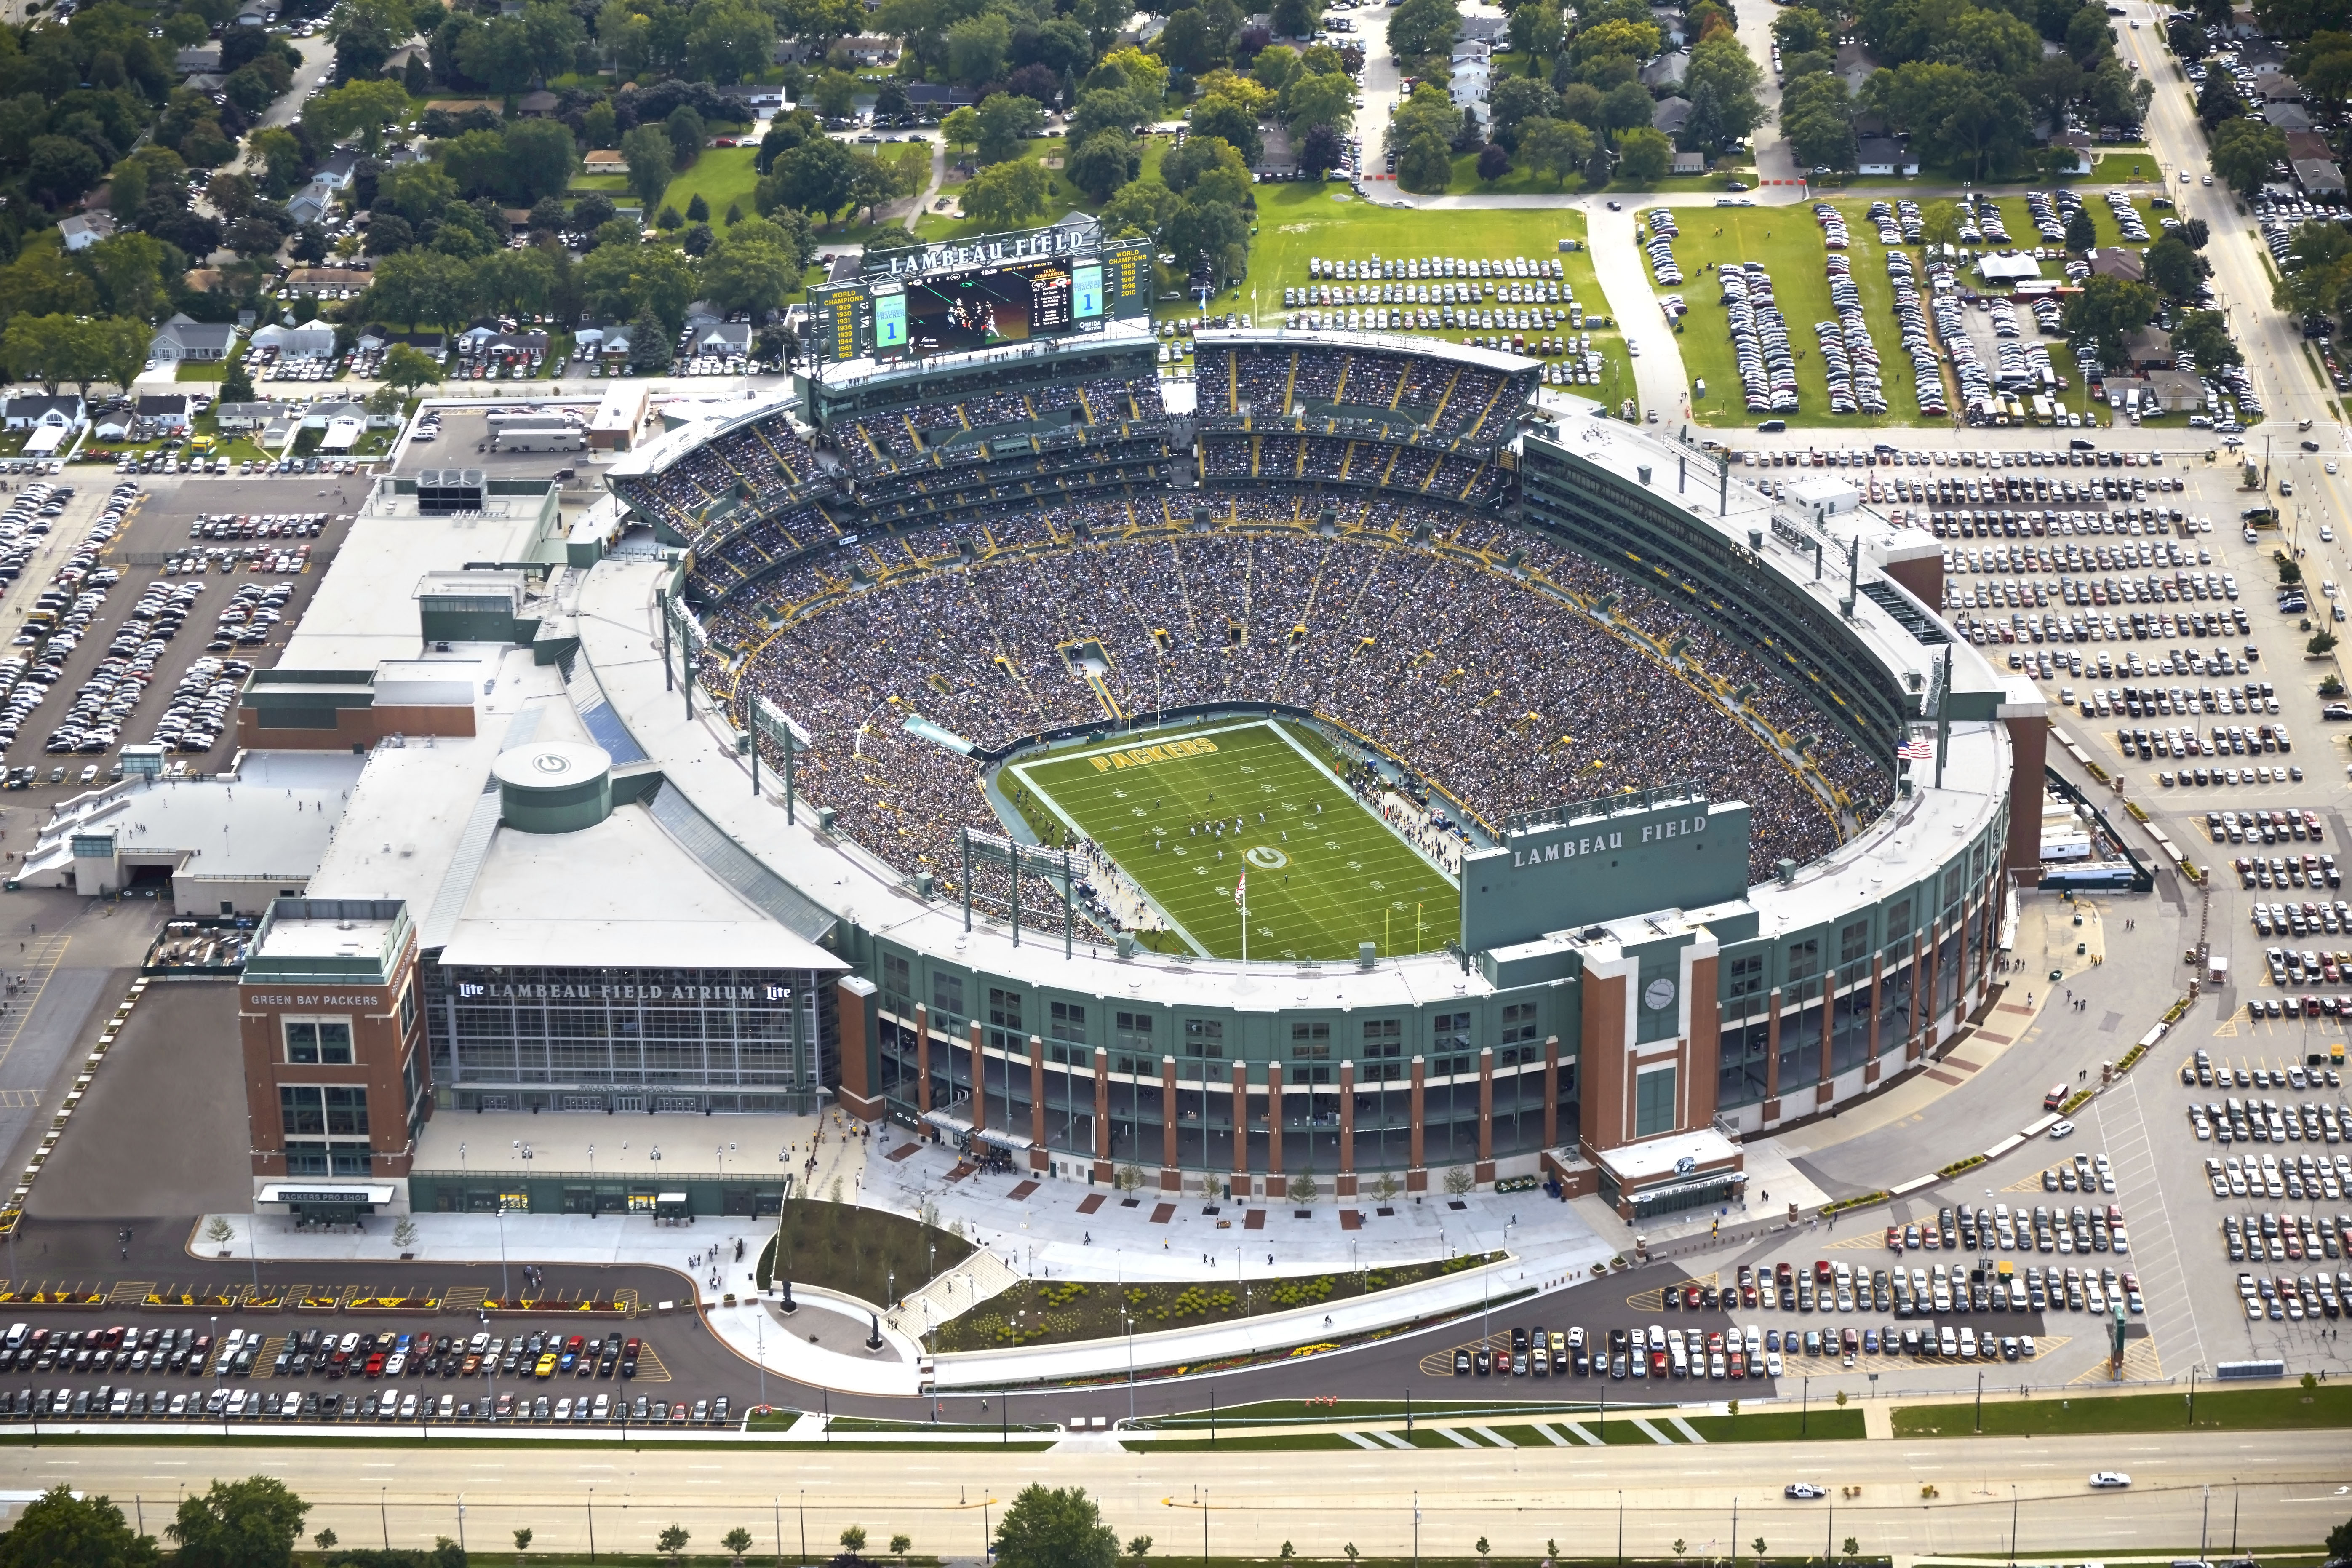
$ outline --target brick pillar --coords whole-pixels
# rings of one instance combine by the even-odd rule
[[[1879,1056],[1881,1046],[1881,1009],[1884,978],[1884,958],[1882,952],[1874,954],[1869,996],[1868,1043],[1864,1081],[1865,1087],[1878,1083],[1882,1075]]]
[[[1352,1061],[1343,1061],[1339,1068],[1339,1173],[1336,1182],[1336,1196],[1345,1200],[1357,1195],[1353,1142],[1354,1126],[1353,1101],[1357,1071]]]
[[[1050,1168],[1051,1159],[1047,1146],[1045,1098],[1045,1049],[1041,1037],[1032,1035],[1029,1042],[1032,1101],[1032,1124],[1029,1165],[1033,1172],[1045,1172]]]
[[[919,1114],[932,1110],[929,1066],[929,1009],[924,1005],[918,1005],[914,1010],[917,1050],[918,1083],[917,1103]]]
[[[968,1026],[969,1043],[972,1081],[971,1108],[971,1122],[975,1134],[985,1126],[985,1068],[982,1047],[982,1026],[975,1019]]]
[[[1923,1053],[1924,1009],[1932,1005],[1932,993],[1926,990],[1926,983],[1932,978],[1928,973],[1928,954],[1932,952],[1932,947],[1923,945],[1921,935],[1914,931],[1911,970],[1911,990],[1906,1048],[1907,1059],[1917,1060]]]
[[[1832,1046],[1834,1036],[1836,972],[1832,970],[1823,975],[1823,1000],[1819,1079],[1816,1093],[1816,1105],[1830,1103],[1834,1097],[1832,1080]]]
[[[1937,998],[1938,981],[1937,972],[1940,963],[1941,921],[1932,921],[1927,933],[1917,988],[1921,997],[1920,1020],[1920,1048],[1922,1052],[1932,1049],[1937,1038]]]
[[[1475,1178],[1482,1184],[1495,1180],[1492,1138],[1494,1088],[1494,1052],[1490,1047],[1482,1048],[1479,1058],[1479,1079],[1480,1109],[1478,1158],[1474,1170]]]
[[[1282,1184],[1279,1179],[1283,1174],[1282,1091],[1283,1088],[1282,1068],[1280,1062],[1269,1062],[1267,1066],[1268,1144],[1269,1153],[1268,1174],[1270,1194],[1278,1196]]]
[[[1233,1103],[1232,1116],[1234,1136],[1233,1181],[1230,1187],[1236,1199],[1249,1196],[1249,1173],[1247,1142],[1248,1113],[1247,1070],[1244,1061],[1234,1061],[1231,1067]]]
[[[1548,1037],[1545,1045],[1544,1117],[1544,1143],[1547,1150],[1559,1147],[1559,1037],[1555,1034]]]
[[[1108,1085],[1108,1058],[1107,1049],[1097,1047],[1094,1053],[1094,1101],[1095,1143],[1094,1179],[1099,1183],[1112,1180],[1114,1173],[1110,1154],[1111,1131]]]
[[[1426,1060],[1421,1055],[1412,1058],[1409,1105],[1409,1165],[1405,1183],[1408,1192],[1421,1193],[1428,1190],[1428,1176],[1424,1156],[1425,1131],[1425,1091]]]
[[[1779,1068],[1781,990],[1776,987],[1770,992],[1769,999],[1768,1031],[1767,1093],[1763,1114],[1767,1121],[1776,1120],[1780,1114]]]
[[[1178,1108],[1176,1093],[1177,1069],[1175,1058],[1171,1055],[1162,1058],[1161,1073],[1163,1131],[1162,1135],[1163,1162],[1160,1178],[1161,1191],[1173,1193],[1181,1190],[1181,1173],[1178,1168]]]

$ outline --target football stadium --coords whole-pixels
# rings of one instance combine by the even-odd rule
[[[2044,720],[2038,699],[1940,626],[1941,554],[1913,521],[1811,487],[1803,510],[1744,486],[1714,454],[1609,418],[1502,350],[1318,331],[1227,329],[1199,334],[1194,380],[1160,379],[1139,258],[1076,220],[1049,230],[892,254],[866,277],[818,289],[809,363],[790,397],[685,407],[664,433],[601,469],[608,497],[571,523],[521,496],[483,498],[508,537],[421,528],[415,498],[385,480],[332,573],[418,569],[445,605],[498,604],[455,641],[400,631],[401,605],[365,605],[385,640],[329,639],[315,610],[257,700],[300,689],[305,637],[341,707],[331,728],[246,707],[248,743],[373,750],[330,863],[263,928],[253,971],[264,975],[324,898],[366,901],[387,932],[369,984],[421,983],[433,1110],[752,1111],[831,1100],[1044,1179],[1272,1195],[1303,1170],[1336,1184],[1541,1178],[1639,1215],[1722,1201],[1742,1190],[1738,1137],[1830,1111],[1917,1069],[1984,1002],[2016,877],[2037,865]],[[394,701],[391,661],[469,657],[511,663],[516,718],[476,682],[449,685],[446,714]],[[735,1001],[642,1024],[623,1002],[649,980]],[[535,893],[593,867],[609,899],[551,897],[529,942],[508,928]],[[552,989],[602,999],[593,1010],[524,1005]]]

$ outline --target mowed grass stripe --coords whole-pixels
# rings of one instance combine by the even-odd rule
[[[1251,955],[1261,959],[1353,957],[1359,942],[1372,941],[1383,953],[1419,951],[1459,931],[1458,892],[1449,881],[1268,721],[1232,728],[1184,731],[1138,740],[1138,747],[1198,736],[1213,742],[1216,751],[1104,772],[1086,754],[1021,764],[1014,771],[1114,858],[1160,906],[1214,957],[1242,956],[1241,913],[1233,898],[1235,880],[1247,866]],[[1190,832],[1194,824],[1220,818],[1228,826],[1223,837]],[[1244,857],[1253,849],[1282,865],[1251,864]]]

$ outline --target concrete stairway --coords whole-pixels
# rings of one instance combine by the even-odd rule
[[[982,1248],[911,1295],[884,1317],[892,1329],[919,1342],[929,1329],[1024,1281],[1023,1276],[991,1252]]]

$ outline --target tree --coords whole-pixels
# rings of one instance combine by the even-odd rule
[[[2063,320],[2069,337],[2095,342],[2102,363],[2112,364],[2121,363],[2124,335],[2147,325],[2152,319],[2158,300],[2156,292],[2146,285],[2095,273],[2084,281],[2081,291],[2066,303]]]
[[[1827,73],[1805,77],[1790,83],[1783,91],[1780,110],[1780,128],[1801,166],[1851,169],[1858,163],[1858,149],[1853,127],[1853,104],[1842,79]],[[1695,144],[1685,122],[1686,142]],[[1698,119],[1695,104],[1693,121]]]
[[[2352,1557],[2352,1519],[2332,1528],[2326,1540],[2326,1554],[2331,1561]]]
[[[62,1484],[27,1503],[5,1534],[0,1536],[0,1568],[139,1568],[162,1562],[154,1538],[135,1534],[121,1512],[106,1496],[93,1494],[79,1500]]]
[[[840,1531],[839,1540],[845,1552],[853,1555],[862,1552],[866,1542],[866,1532],[861,1525],[853,1523]]]
[[[1305,1207],[1312,1205],[1320,1194],[1319,1184],[1310,1171],[1302,1170],[1295,1174],[1288,1184],[1288,1195],[1295,1205]]]
[[[674,1523],[663,1530],[657,1538],[656,1550],[669,1555],[675,1568],[690,1538],[688,1531],[680,1525]]]
[[[291,1568],[293,1549],[309,1506],[274,1477],[256,1476],[234,1482],[214,1481],[206,1494],[184,1498],[166,1532],[180,1548],[173,1560],[178,1568]]]
[[[631,363],[638,371],[652,374],[667,371],[674,361],[673,336],[655,313],[653,307],[649,302],[641,306],[630,325]]]
[[[774,24],[767,13],[757,5],[721,0],[705,0],[694,7],[686,39],[686,60],[696,77],[722,84],[740,82],[748,65],[754,71],[764,68],[773,54],[776,37]]]
[[[89,381],[102,378],[127,393],[143,367],[153,333],[147,322],[134,318],[109,317],[83,323],[85,349],[75,377],[87,401]]]
[[[439,384],[444,371],[439,361],[406,343],[395,343],[387,353],[381,372],[380,379],[404,395],[410,395],[425,385]]]
[[[403,85],[384,79],[355,79],[312,100],[304,110],[304,121],[316,124],[331,142],[358,134],[367,153],[373,157],[380,149],[384,130],[407,119],[415,107]]]
[[[533,1531],[528,1527],[516,1529],[512,1533],[518,1558],[518,1568],[520,1568],[524,1555],[528,1552],[534,1535]]]
[[[1755,62],[1735,36],[1726,33],[1704,38],[1692,50],[1683,90],[1695,101],[1701,88],[1713,91],[1726,138],[1735,140],[1744,138],[1763,122],[1764,113],[1755,95],[1761,76]]]
[[[1566,31],[1559,9],[1549,0],[1526,0],[1509,15],[1508,34],[1512,49],[1528,57],[1528,77],[1537,76],[1540,59],[1557,56],[1565,43]]]
[[[2146,279],[2166,296],[2176,300],[2193,297],[2199,285],[2210,274],[2210,266],[2177,234],[2167,232],[2149,247],[2144,258]]]
[[[107,166],[97,153],[82,142],[59,135],[37,136],[30,144],[26,176],[29,188],[51,207],[61,206],[76,199],[95,185]]]
[[[1487,100],[1494,139],[1510,150],[1517,150],[1518,127],[1528,119],[1555,117],[1559,106],[1559,96],[1541,81],[1533,78],[1507,77],[1495,83]]]
[[[1613,133],[1652,125],[1654,105],[1647,90],[1637,82],[1625,82],[1605,94],[1601,107],[1601,127]]]
[[[1465,1196],[1475,1188],[1475,1176],[1468,1166],[1457,1164],[1447,1169],[1444,1180],[1446,1191],[1453,1196],[1458,1198]]]
[[[1618,140],[1619,168],[1622,174],[1635,188],[1653,188],[1670,171],[1673,153],[1672,146],[1664,134],[1651,128],[1643,127],[1624,132]]]
[[[2285,159],[2286,146],[2283,131],[2266,122],[2236,119],[2221,125],[2212,135],[2210,159],[2214,174],[2241,195],[2252,200],[2271,175],[2273,164]]]
[[[1538,118],[1524,121],[1519,130],[1518,163],[1523,168],[1549,174],[1556,191],[1561,188],[1567,176],[1580,170],[1592,153],[1592,134],[1584,127],[1572,121]]]
[[[1318,124],[1308,129],[1299,147],[1297,155],[1301,168],[1311,178],[1322,178],[1330,170],[1342,164],[1345,159],[1345,150],[1335,129],[1328,125]]]
[[[1148,1534],[1139,1534],[1129,1539],[1126,1548],[1126,1554],[1140,1565],[1152,1548],[1154,1538]]]
[[[227,365],[219,395],[220,403],[239,403],[254,401],[256,396],[253,384],[242,360],[240,356]]]
[[[1119,1545],[1115,1532],[1102,1521],[1098,1506],[1080,1488],[1051,1489],[1034,1482],[1018,1493],[1000,1523],[996,1539],[999,1568],[1116,1568]]]
[[[312,1539],[315,1546],[322,1552],[330,1551],[339,1542],[339,1537],[331,1528],[325,1528],[314,1533]]]
[[[981,135],[977,107],[965,105],[952,110],[941,119],[940,131],[943,142],[951,154],[957,148],[975,147]],[[1070,133],[1078,135],[1078,116],[1073,115]],[[1124,117],[1120,114],[1113,114],[1112,123]],[[1123,107],[1114,103],[1114,110]]]
[[[2084,206],[2077,209],[2066,225],[2064,237],[2065,248],[2078,252],[2088,252],[2095,247],[2096,241],[2095,226],[2088,208]]]
[[[656,208],[674,173],[675,148],[662,128],[656,125],[641,125],[624,135],[620,150],[628,163],[628,186],[648,214]],[[838,143],[827,142],[819,144],[838,147]]]
[[[2242,118],[2247,110],[2244,100],[2238,92],[2229,72],[2209,70],[2200,88],[2196,105],[2198,116],[2210,133],[2225,121]]]
[[[961,200],[964,216],[992,229],[1017,228],[1043,212],[1050,187],[1043,167],[1023,159],[985,167],[965,185]]]
[[[1257,127],[1257,114],[1244,103],[1221,94],[1211,93],[1195,104],[1189,118],[1194,135],[1219,138],[1241,153],[1245,163],[1256,162],[1263,154],[1263,142]]]
[[[1110,128],[1095,133],[1068,155],[1064,173],[1070,182],[1097,203],[1104,202],[1139,173],[1139,157],[1127,133]]]
[[[1391,15],[1386,35],[1392,54],[1409,62],[1447,51],[1461,30],[1461,18],[1453,0],[1405,0]]]
[[[784,206],[804,211],[827,221],[850,202],[856,169],[851,153],[839,142],[822,136],[780,154],[755,189],[753,205],[763,216]]]
[[[2224,315],[2219,311],[2191,310],[2181,313],[2174,331],[2174,347],[2189,354],[2200,374],[2210,374],[2225,367],[2244,363],[2244,354],[2230,335]]]
[[[1312,35],[1316,26],[1316,9],[1306,0],[1276,0],[1271,17],[1272,29],[1278,37],[1304,38]]]
[[[735,1563],[740,1565],[743,1557],[750,1550],[753,1542],[753,1537],[748,1530],[739,1525],[730,1530],[722,1539],[721,1543],[732,1553]]]
[[[889,1546],[890,1552],[900,1559],[902,1563],[905,1556],[911,1547],[911,1537],[904,1533],[896,1533],[890,1538]]]
[[[1479,153],[1475,167],[1477,175],[1482,182],[1490,184],[1501,178],[1509,172],[1511,166],[1509,153],[1500,145],[1489,142]]]
[[[1034,100],[999,92],[982,100],[976,111],[976,141],[978,160],[984,167],[1023,157],[1029,141],[1044,131],[1045,112]]]

